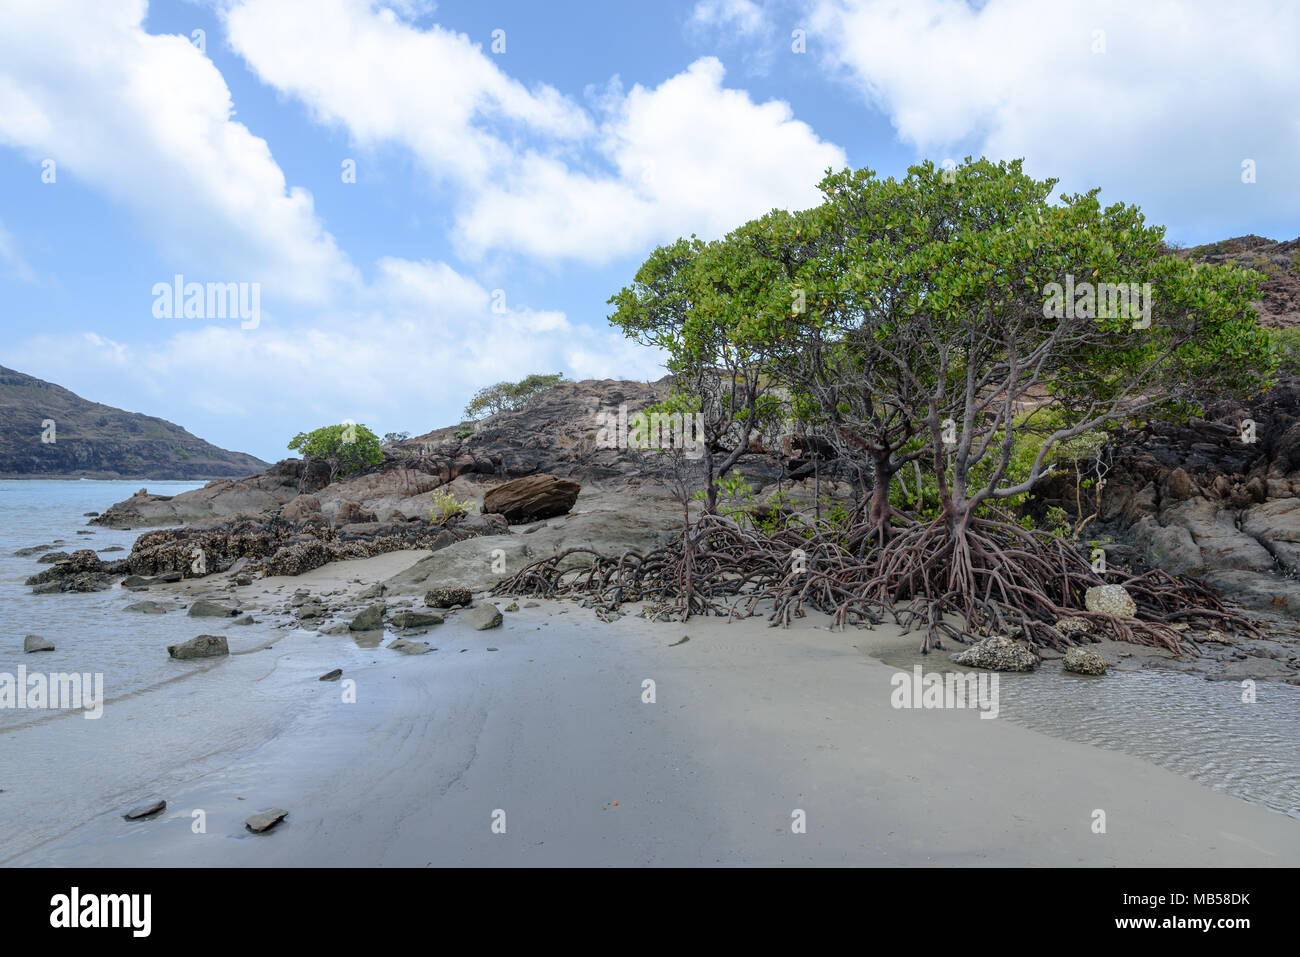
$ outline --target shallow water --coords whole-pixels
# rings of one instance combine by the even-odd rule
[[[1167,670],[1151,669],[1139,671],[1113,671],[1099,679],[1046,670],[1031,674],[999,674],[999,718],[1046,734],[1137,756],[1214,789],[1300,819],[1300,687],[1277,682],[1255,681],[1255,703],[1244,703],[1241,682],[1215,681]],[[902,654],[885,656],[886,663],[907,670],[920,663],[925,672],[966,671],[937,656]]]
[[[70,552],[80,549],[100,550],[119,545],[124,551],[101,553],[105,561],[125,558],[140,531],[107,529],[89,526],[86,511],[102,512],[115,503],[131,496],[144,484],[154,493],[172,495],[204,485],[200,482],[2,480],[0,490],[0,672],[14,674],[19,665],[45,672],[102,673],[106,698],[114,699],[176,676],[175,664],[158,651],[177,640],[178,614],[146,615],[122,610],[127,604],[157,596],[114,588],[102,592],[34,595],[23,580],[51,566],[37,563],[40,556],[14,557],[14,551],[63,539],[55,550]],[[23,652],[24,635],[39,634],[55,643],[55,651],[29,655]],[[33,713],[0,708],[0,730],[33,721]]]

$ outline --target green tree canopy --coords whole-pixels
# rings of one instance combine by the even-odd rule
[[[475,420],[504,411],[516,410],[523,407],[531,397],[567,380],[561,373],[554,374],[533,374],[517,382],[500,382],[479,390],[474,396],[464,410],[467,419]]]
[[[309,433],[299,433],[289,442],[288,449],[299,452],[305,457],[317,458],[328,463],[330,470],[329,478],[330,482],[382,461],[384,457],[379,438],[364,425],[349,423],[320,427]]]

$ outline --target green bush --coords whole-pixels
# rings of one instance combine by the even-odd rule
[[[472,506],[471,502],[457,500],[453,494],[443,489],[434,490],[432,498],[433,502],[430,512],[430,520],[435,523],[442,524],[454,518],[462,516],[468,513]]]
[[[364,425],[349,423],[320,427],[309,433],[298,433],[287,446],[291,450],[301,452],[304,457],[313,457],[327,462],[330,467],[329,481],[358,471],[366,467],[383,461],[384,457],[379,438]]]
[[[1278,371],[1287,374],[1300,374],[1300,327],[1293,326],[1284,328],[1271,328],[1267,329],[1270,345],[1277,359]]]
[[[563,382],[567,381],[561,373],[547,375],[537,374],[531,375],[516,383],[500,382],[482,389],[477,392],[465,409],[465,414],[470,420],[475,420],[504,411],[521,409],[532,396]]]

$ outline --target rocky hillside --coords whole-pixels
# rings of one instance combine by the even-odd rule
[[[1253,235],[1248,235],[1178,251],[1178,255],[1185,256],[1199,262],[1218,264],[1229,262],[1258,271],[1267,277],[1261,288],[1262,298],[1256,305],[1262,325],[1279,327],[1300,325],[1300,238],[1280,242]]]
[[[203,441],[177,425],[159,418],[125,411],[83,399],[65,388],[0,366],[0,477],[59,477],[193,479],[250,475],[268,468],[267,463],[247,454],[224,450]]]

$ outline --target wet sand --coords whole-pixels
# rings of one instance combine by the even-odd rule
[[[7,864],[260,866],[629,865],[1294,865],[1300,861],[1300,822],[1189,781],[1135,757],[1048,736],[968,710],[898,710],[891,706],[893,668],[875,655],[913,643],[888,625],[872,631],[831,632],[819,615],[780,631],[759,620],[652,623],[630,616],[608,624],[572,603],[543,602],[505,615],[503,628],[480,632],[467,629],[455,616],[420,637],[439,650],[413,657],[339,637],[292,630],[247,635],[230,659],[193,668],[193,675],[111,703],[100,722],[69,715],[2,736],[7,761],[17,762],[0,804],[43,809],[0,838],[0,862]],[[387,576],[426,553],[396,553],[236,589],[248,605],[264,591],[356,589]],[[262,836],[244,830],[244,818],[273,806],[289,809],[288,819]],[[154,796],[169,801],[164,814],[143,822],[122,821],[123,811]],[[344,702],[345,685],[315,679],[336,666],[355,684],[356,703]],[[1094,833],[1095,811],[1105,811],[1106,833]],[[654,681],[654,703],[644,702],[646,679]],[[807,832],[792,828],[802,811]]]

